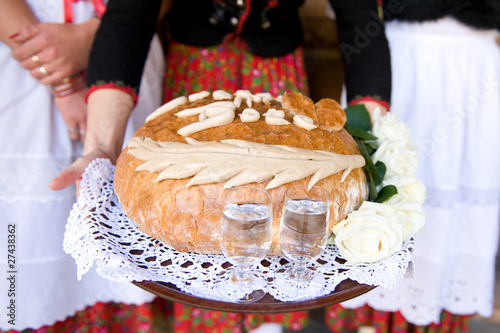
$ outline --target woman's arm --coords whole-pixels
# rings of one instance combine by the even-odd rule
[[[121,151],[126,126],[130,113],[135,105],[144,65],[149,48],[151,39],[155,31],[161,0],[110,0],[106,11],[102,18],[92,49],[87,74],[87,83],[90,88],[87,93],[88,109],[87,131],[84,144],[84,155],[76,161],[51,182],[50,188],[54,190],[63,189],[80,180],[83,173],[88,164],[93,160],[100,157],[110,159],[114,164]]]
[[[110,0],[104,14],[92,48],[87,76],[87,84],[90,88],[88,94],[92,93],[96,89],[113,87],[130,93],[136,100],[144,67],[152,38],[156,29],[159,12],[162,0]]]
[[[0,8],[3,8],[0,12],[0,40],[12,48],[18,47],[19,43],[14,41],[14,40],[24,26],[36,24],[38,21],[28,4],[23,0],[0,0]]]
[[[72,75],[82,70],[87,66],[90,50],[99,22],[98,18],[93,18],[81,24],[39,23],[36,17],[27,3],[23,0],[0,0],[0,40],[10,46],[13,50],[12,54],[15,59],[19,61],[24,68],[30,71],[31,75],[43,84],[52,85],[58,83],[63,79]],[[43,75],[45,69],[49,75]],[[39,70],[42,65],[44,70]]]
[[[106,158],[115,163],[121,151],[122,147],[124,134],[128,119],[135,102],[131,95],[122,91],[115,89],[99,89],[88,96],[88,109],[87,132],[85,138],[83,156],[78,159],[69,167],[60,173],[48,186],[54,190],[60,190],[68,187],[74,183],[79,181],[85,169],[91,161],[97,158]]]
[[[51,85],[55,96],[54,100],[67,126],[70,139],[83,141],[85,136],[86,128],[87,109],[84,100],[85,77],[83,71],[87,66],[91,47],[95,33],[99,25],[99,19],[92,18],[86,22],[79,24],[44,23],[24,26],[13,40],[18,44],[12,52],[13,57],[35,78],[42,84]],[[45,73],[40,69],[43,65]]]
[[[82,70],[87,65],[90,48],[98,23],[98,19],[92,19],[82,25],[44,23],[40,24],[28,4],[23,0],[0,0],[0,5],[2,9],[0,13],[0,39],[13,49],[12,56],[21,63],[23,67],[30,71],[31,75],[44,84],[50,84],[59,83],[62,79]],[[68,128],[68,135],[73,140],[83,140],[86,128],[86,108],[83,97],[83,82],[71,81],[76,83],[69,90],[65,88],[69,84],[64,83],[58,87],[63,90],[59,97],[55,97],[55,102]],[[45,69],[50,74],[44,76]]]
[[[347,99],[349,103],[364,103],[369,109],[378,104],[387,107],[391,97],[391,75],[390,54],[385,32],[384,22],[379,17],[379,0],[329,0],[336,14],[340,47],[346,78],[345,83],[347,91]]]
[[[13,50],[13,57],[20,62],[23,67],[30,71],[31,75],[43,84],[52,85],[59,83],[63,79],[81,71],[87,67],[91,47],[100,21],[96,18],[92,18],[83,23],[78,24],[44,23],[25,26],[13,40],[20,44]],[[44,75],[39,69],[42,64],[49,75]],[[33,56],[37,56],[37,61],[33,61]]]

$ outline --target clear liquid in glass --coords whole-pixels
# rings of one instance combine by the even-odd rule
[[[286,256],[298,264],[305,265],[318,257],[325,250],[327,239],[327,233],[328,205],[324,202],[306,199],[301,200],[289,200],[286,204],[282,218],[280,234],[280,243],[282,251]]]
[[[236,266],[240,268],[247,268],[263,259],[271,247],[271,241],[272,223],[271,221],[272,213],[267,205],[249,203],[247,204],[229,204],[224,207],[223,212],[221,243],[221,248],[225,256]]]

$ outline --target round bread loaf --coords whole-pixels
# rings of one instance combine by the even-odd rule
[[[212,254],[220,254],[220,229],[224,194],[228,187],[246,184],[267,189],[273,198],[273,239],[270,254],[280,254],[279,237],[279,225],[285,191],[295,184],[314,184],[323,188],[330,194],[330,209],[329,230],[360,205],[366,199],[368,191],[362,167],[365,163],[354,140],[344,128],[345,114],[337,102],[330,99],[324,99],[316,103],[299,93],[290,93],[276,99],[268,94],[251,94],[246,91],[239,91],[232,95],[219,91],[213,93],[203,92],[171,101],[153,113],[130,141],[117,160],[114,181],[115,191],[123,210],[141,231],[179,251]],[[227,119],[228,109],[233,109],[233,115]],[[251,115],[249,120],[241,114]]]

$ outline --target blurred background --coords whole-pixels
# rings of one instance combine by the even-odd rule
[[[335,20],[327,14],[327,0],[307,0],[300,10],[301,18],[305,32],[304,41],[304,52],[306,64],[306,68],[311,92],[311,97],[313,101],[326,97],[338,100],[340,96],[344,78],[340,51],[338,47],[338,43]]]

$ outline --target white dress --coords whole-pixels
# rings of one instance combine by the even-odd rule
[[[389,291],[380,288],[341,305],[352,308],[368,303],[375,310],[400,311],[409,322],[422,326],[438,321],[442,309],[461,315],[478,313],[483,316],[491,316],[493,308],[495,262],[499,239],[500,189],[500,48],[495,42],[497,32],[472,29],[448,17],[437,21],[422,24],[416,23],[389,22],[386,29],[392,57],[392,112],[397,112],[401,120],[408,123],[419,150],[420,164],[418,175],[427,188],[427,200],[424,206],[426,217],[425,230],[416,237],[416,248],[414,254],[415,273],[413,278],[408,278],[397,291]]]
[[[131,284],[111,282],[102,278],[93,270],[78,281],[75,262],[62,248],[66,221],[75,199],[75,187],[60,191],[51,191],[48,187],[49,182],[61,171],[72,163],[81,150],[80,144],[71,141],[68,137],[66,125],[55,106],[49,88],[40,84],[11,57],[11,50],[4,44],[0,43],[0,134],[0,310],[0,330],[36,328],[62,320],[80,310],[99,301],[105,302],[110,301],[139,304],[152,300],[154,296]],[[138,105],[132,113],[127,132],[129,138],[143,122],[146,116],[160,105],[162,93],[162,77],[164,70],[164,59],[159,42],[156,38],[152,44],[146,68],[148,80],[144,80]],[[63,9],[62,0],[52,1],[50,7],[44,0],[28,0],[29,4],[41,22],[63,22]],[[91,1],[73,2],[74,23],[84,22],[95,15]],[[15,263],[8,260],[8,246],[11,233],[15,235]],[[15,226],[15,233],[9,232],[9,226]],[[8,309],[12,301],[15,305],[15,310]],[[5,316],[14,311],[14,317]]]

